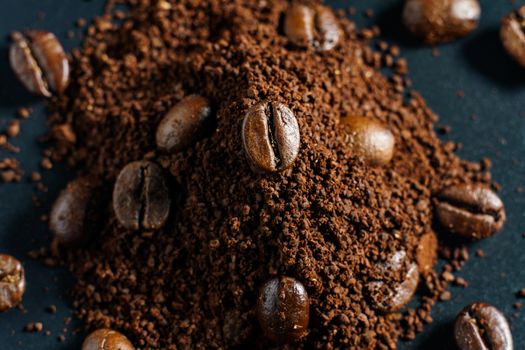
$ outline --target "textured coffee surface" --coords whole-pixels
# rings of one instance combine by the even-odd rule
[[[335,13],[341,36],[338,46],[321,52],[296,47],[282,31],[282,19],[290,6],[284,1],[227,0],[193,1],[125,1],[130,10],[124,19],[114,22],[111,8],[89,28],[82,48],[72,52],[72,83],[79,87],[51,100],[50,125],[69,125],[77,137],[76,143],[66,143],[55,133],[58,144],[51,151],[52,160],[65,160],[83,174],[113,185],[122,169],[131,162],[148,160],[162,167],[170,184],[171,214],[161,229],[129,230],[120,225],[111,208],[107,208],[107,219],[99,236],[80,252],[65,250],[54,251],[55,257],[79,278],[74,291],[74,307],[89,329],[110,328],[126,334],[135,347],[143,349],[271,349],[256,316],[258,292],[269,279],[285,275],[302,283],[310,299],[308,335],[282,349],[395,348],[399,337],[412,339],[430,319],[430,309],[447,284],[431,268],[419,282],[422,297],[415,308],[402,313],[378,309],[368,294],[368,284],[380,280],[385,291],[398,291],[409,271],[413,277],[421,236],[434,231],[434,197],[443,189],[462,183],[490,185],[491,175],[479,164],[462,161],[454,154],[455,144],[440,142],[432,128],[437,118],[416,91],[405,91],[405,76],[392,72],[389,78],[380,73],[381,56],[368,47],[373,30],[358,31],[354,23]],[[295,115],[300,131],[300,149],[292,165],[279,173],[255,173],[246,159],[241,129],[248,110],[264,100],[285,105]],[[158,150],[155,135],[160,122],[172,108],[189,95],[206,96],[214,109],[215,131],[176,154]],[[395,152],[387,165],[371,167],[352,151],[341,128],[341,117],[352,115],[367,117],[386,125],[395,139]],[[380,268],[402,250],[406,257],[400,269]],[[459,256],[460,249],[450,248],[450,256]],[[411,276],[408,292],[418,285]]]

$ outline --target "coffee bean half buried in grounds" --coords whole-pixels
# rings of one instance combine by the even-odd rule
[[[90,334],[83,342],[81,350],[134,350],[134,348],[130,341],[122,334],[116,331],[109,329],[100,329]]]
[[[309,313],[309,298],[305,288],[300,282],[293,278],[287,277],[273,278],[263,286],[258,297],[257,310],[257,315],[262,331],[267,338],[278,343],[290,343],[303,337],[308,333]]]
[[[162,170],[158,165],[148,161],[137,161],[129,164],[122,169],[116,181],[113,193],[113,207],[117,218],[121,224],[125,228],[133,230],[143,229],[148,230],[153,230],[161,228],[165,223],[168,217],[171,203],[167,186]]]
[[[283,104],[275,102],[263,102],[252,107],[247,113],[244,120],[242,131],[242,135],[245,152],[250,163],[253,168],[265,172],[274,172],[283,170],[291,166],[297,157],[300,147],[300,134],[298,122],[291,110]]]
[[[14,307],[21,301],[25,291],[26,284],[24,268],[23,267],[19,260],[9,255],[4,254],[0,254],[0,312],[3,312]]]
[[[179,152],[190,146],[204,136],[212,121],[212,111],[208,99],[198,96],[192,95],[183,99],[170,110],[162,120],[158,126],[156,133],[156,142],[159,149],[169,152]]]
[[[62,93],[67,86],[69,78],[69,62],[62,46],[54,34],[45,31],[29,30],[24,34],[17,32],[12,34],[13,42],[11,46],[9,56],[11,66],[17,77],[28,90],[36,94],[47,97],[51,96],[53,92]]]
[[[386,165],[393,157],[395,145],[395,140],[394,136],[390,130],[380,122],[367,117],[350,116],[352,117],[345,117],[341,119],[341,124],[346,135],[346,142],[352,149],[355,154],[363,158],[365,162],[371,165]]]
[[[368,291],[373,307],[382,312],[392,312],[400,310],[410,301],[416,290],[419,282],[419,273],[418,266],[414,263],[407,261],[406,253],[402,250],[393,255],[390,261],[377,267],[382,273],[386,273],[388,269],[394,274],[404,271],[402,279],[390,285],[382,281],[373,281],[368,284]]]
[[[505,221],[506,217],[503,203],[496,193],[486,188],[476,185],[458,185],[446,189],[439,194],[436,215],[438,220],[442,226],[451,232],[472,239],[483,239],[491,236],[501,229]]]
[[[460,350],[513,350],[513,340],[509,325],[504,315],[497,309],[490,305],[482,303],[475,303],[468,306],[460,312],[456,319],[454,329],[454,334],[456,342]]]
[[[338,44],[341,34],[337,19],[331,9],[320,5],[307,6],[302,4],[295,3],[290,6],[285,17],[284,30],[286,35],[293,44],[302,47],[310,47],[319,51],[324,51],[332,49]]]
[[[525,68],[525,6],[522,6],[509,14],[503,18],[500,31],[500,34],[503,45],[508,53],[521,65]]]
[[[475,30],[478,24],[481,13],[481,8],[478,0],[406,0],[403,12],[403,21],[408,30],[415,36],[420,38],[428,44],[439,44],[455,40],[455,39],[465,36]]]
[[[93,232],[96,226],[94,215],[90,215],[95,208],[94,198],[96,189],[92,182],[85,178],[81,178],[69,183],[56,200],[52,208],[50,216],[50,229],[54,234],[55,239],[61,244],[65,246],[80,246],[88,240]]]

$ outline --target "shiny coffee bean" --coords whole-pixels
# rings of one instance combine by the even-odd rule
[[[458,185],[446,189],[439,194],[436,210],[436,216],[441,225],[453,233],[472,239],[481,239],[489,237],[493,235],[501,229],[506,219],[504,205],[498,195],[489,189],[476,185]]]
[[[384,281],[373,281],[368,284],[368,291],[373,307],[378,310],[385,313],[397,311],[403,308],[412,298],[417,288],[419,281],[419,275],[418,266],[414,263],[407,261],[406,253],[403,250],[395,254],[388,262],[377,267],[383,274],[389,271],[396,273],[405,269],[404,276],[401,280],[388,284]]]
[[[49,224],[52,231],[57,242],[65,246],[79,246],[86,242],[91,236],[94,225],[94,217],[89,215],[94,208],[94,195],[95,187],[92,182],[83,177],[77,180],[69,183],[56,200],[51,211]]]
[[[303,337],[308,333],[309,313],[309,298],[305,288],[300,282],[292,278],[287,277],[273,278],[264,285],[259,294],[256,312],[262,331],[267,338],[278,343],[290,343]]]
[[[525,68],[525,6],[523,6],[504,17],[501,24],[500,35],[503,45],[508,53],[512,57],[521,65]]]
[[[25,291],[26,284],[24,268],[20,262],[15,258],[9,255],[4,254],[0,254],[0,312],[6,311],[16,306],[21,301]]]
[[[363,158],[367,164],[376,166],[385,165],[390,162],[394,154],[395,142],[394,136],[390,130],[380,122],[369,118],[353,116],[341,118],[341,123],[346,135],[346,141],[356,155]]]
[[[497,309],[490,305],[482,303],[475,303],[468,306],[460,312],[456,319],[454,329],[454,336],[457,344],[460,350],[513,350],[513,340],[509,325],[504,315]]]
[[[81,350],[134,350],[134,348],[130,341],[122,334],[116,331],[109,329],[99,329],[90,334],[83,342]]]
[[[245,152],[252,167],[257,170],[265,172],[275,172],[283,170],[291,166],[297,157],[300,149],[300,134],[298,122],[291,110],[283,104],[275,102],[263,102],[252,107],[247,113],[244,120],[242,131],[242,136]]]
[[[17,77],[28,90],[36,94],[46,97],[50,97],[53,92],[62,93],[67,86],[69,78],[69,62],[62,46],[54,34],[45,31],[29,30],[23,34],[18,32],[12,34],[13,42],[10,48],[9,57],[11,66]]]
[[[156,132],[156,139],[157,147],[161,150],[172,153],[182,151],[192,145],[204,136],[212,121],[212,111],[209,102],[206,98],[199,96],[192,95],[183,99],[171,109],[161,121]]]
[[[439,44],[451,41],[467,35],[477,28],[481,13],[481,8],[478,0],[406,0],[403,12],[403,20],[404,24],[413,35],[420,38],[428,44]]]
[[[320,5],[307,6],[302,4],[295,3],[290,6],[285,16],[284,29],[286,35],[293,44],[300,47],[310,47],[318,51],[326,51],[332,49],[338,44],[341,34],[337,19],[331,9]]]
[[[161,168],[152,162],[146,161],[137,161],[129,164],[122,169],[116,181],[113,193],[113,206],[115,214],[121,225],[128,229],[133,230],[143,229],[148,230],[153,230],[161,228],[165,223],[168,217],[171,203],[168,190],[164,176]]]
[[[438,249],[438,240],[436,234],[433,232],[429,232],[422,236],[416,250],[416,261],[418,266],[421,273],[425,274],[432,271],[434,266],[437,261]]]

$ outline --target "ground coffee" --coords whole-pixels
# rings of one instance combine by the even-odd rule
[[[256,313],[260,289],[270,280],[286,276],[303,285],[310,302],[308,334],[298,342],[280,348],[367,349],[395,349],[399,337],[411,339],[431,320],[430,309],[451,280],[433,271],[437,246],[434,225],[434,200],[443,189],[465,183],[488,188],[492,177],[481,164],[465,162],[454,155],[455,143],[442,143],[432,129],[437,119],[417,92],[407,90],[406,61],[390,54],[386,66],[393,68],[386,76],[379,71],[385,63],[383,52],[370,49],[370,41],[379,33],[377,28],[360,30],[340,12],[332,19],[317,2],[301,1],[301,11],[293,11],[294,16],[323,12],[327,22],[304,25],[306,45],[298,45],[290,27],[302,21],[284,19],[290,8],[286,1],[230,0],[128,0],[108,3],[106,13],[91,24],[82,48],[72,51],[70,84],[62,96],[51,98],[49,122],[56,145],[46,153],[53,161],[65,160],[102,190],[113,185],[122,169],[134,160],[158,163],[165,173],[171,201],[170,214],[162,230],[132,230],[124,228],[114,214],[110,200],[100,200],[97,207],[104,224],[85,247],[76,251],[54,244],[50,252],[57,263],[66,264],[79,280],[74,289],[74,307],[90,329],[111,328],[124,333],[139,349],[245,349],[272,348],[259,326]],[[244,149],[242,127],[248,110],[265,101],[284,105],[292,112],[300,130],[300,149],[292,165],[277,172],[255,172]],[[177,153],[157,149],[156,133],[160,122],[176,104],[191,94],[206,98],[214,112],[214,131]],[[392,159],[379,165],[367,163],[353,149],[340,119],[351,116],[368,118],[387,127],[395,140]],[[465,248],[442,247],[443,256],[454,261],[443,268],[449,275],[469,257]],[[397,312],[411,297],[419,281],[419,308]],[[337,33],[339,39],[325,46],[325,33]],[[58,130],[69,129],[67,139]]]

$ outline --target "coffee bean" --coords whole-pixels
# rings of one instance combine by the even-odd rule
[[[457,344],[460,350],[513,350],[513,340],[509,325],[504,315],[496,308],[490,305],[482,303],[473,303],[461,311],[456,319],[454,329],[454,336]]]
[[[500,36],[504,47],[509,54],[511,56],[521,65],[525,68],[525,6],[523,6],[504,17],[501,24],[500,32]]]
[[[65,246],[79,246],[86,242],[90,237],[92,233],[92,229],[96,226],[94,222],[94,215],[89,215],[94,209],[94,197],[95,187],[92,182],[85,178],[81,178],[77,180],[69,183],[66,188],[62,191],[52,207],[49,223],[50,229],[52,231],[57,242]]]
[[[286,35],[293,44],[300,47],[310,47],[318,51],[324,51],[332,49],[338,44],[341,34],[337,19],[331,9],[320,5],[309,6],[296,3],[290,6],[285,16],[284,29]]]
[[[81,350],[134,350],[134,348],[130,341],[122,334],[116,331],[109,329],[99,329],[90,334],[83,342]]]
[[[0,312],[6,311],[14,307],[21,301],[25,291],[26,284],[24,268],[23,267],[19,260],[9,255],[4,254],[0,254]]]
[[[373,307],[382,312],[391,312],[400,310],[410,301],[416,290],[419,282],[419,275],[418,266],[414,263],[408,261],[404,251],[399,251],[393,255],[391,259],[387,262],[376,266],[379,273],[384,275],[389,272],[392,274],[403,273],[403,277],[400,280],[389,285],[383,281],[373,281],[368,284],[368,291]]]
[[[505,221],[506,217],[503,203],[496,193],[489,189],[473,185],[458,185],[446,189],[439,194],[436,215],[438,220],[442,226],[451,232],[472,239],[482,239],[493,235],[501,229]]]
[[[144,229],[147,230],[155,230],[161,228],[165,223],[169,214],[171,202],[164,176],[160,167],[153,163],[148,161],[137,161],[129,164],[121,170],[116,182],[113,193],[113,207],[117,218],[123,227],[132,230]]]
[[[416,250],[416,259],[419,270],[422,274],[425,274],[432,271],[434,266],[437,261],[438,245],[437,235],[433,232],[429,232],[422,236]]]
[[[178,152],[182,151],[204,136],[212,121],[212,111],[209,102],[206,98],[199,96],[192,95],[183,99],[170,110],[162,120],[158,126],[156,133],[156,141],[158,149],[168,152]]]
[[[404,24],[408,30],[428,44],[438,44],[448,42],[467,35],[476,29],[481,15],[481,8],[478,0],[406,0],[403,12],[403,20]]]
[[[301,338],[305,336],[308,331],[309,315],[309,298],[305,288],[300,282],[293,278],[285,277],[281,277],[272,279],[265,284],[261,290],[258,298],[257,309],[257,315],[262,331],[267,338],[278,343],[288,343]]]
[[[69,78],[69,63],[63,48],[55,35],[49,32],[34,30],[28,30],[24,34],[17,32],[12,34],[13,42],[10,49],[9,56],[11,66],[17,77],[28,90],[36,94],[46,97],[50,97],[53,92],[62,93],[67,86]]]
[[[291,166],[297,157],[300,147],[300,133],[298,123],[292,111],[283,104],[274,102],[264,102],[256,105],[249,110],[245,117],[243,125],[242,134],[244,149],[251,166],[257,170],[268,172],[274,172],[283,170]]]
[[[369,118],[354,116],[341,118],[341,123],[346,134],[346,141],[356,155],[363,158],[365,162],[371,165],[386,165],[393,158],[395,143],[395,138],[391,131],[380,122]]]

